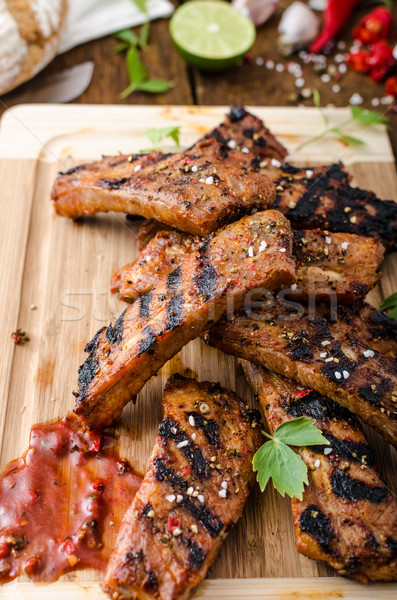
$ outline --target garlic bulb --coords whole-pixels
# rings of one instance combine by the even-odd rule
[[[280,21],[278,29],[280,35],[278,39],[278,48],[281,53],[285,55],[291,54],[295,49],[306,46],[318,35],[320,26],[319,19],[307,5],[299,1],[295,1],[285,10]]]
[[[279,0],[232,0],[232,6],[242,14],[251,19],[256,26],[263,24],[274,12],[279,4]]]

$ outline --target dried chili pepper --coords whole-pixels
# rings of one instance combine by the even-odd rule
[[[368,60],[370,55],[369,51],[365,50],[357,50],[359,51],[352,52],[348,55],[347,62],[353,69],[359,72],[363,73],[367,73],[370,69],[370,65],[368,64]]]
[[[319,52],[328,42],[332,40],[348,20],[359,0],[328,0],[328,4],[323,14],[323,28],[319,36],[315,39],[310,48],[310,52]]]
[[[397,98],[397,76],[391,76],[386,80],[385,87],[386,93]]]
[[[370,67],[370,77],[376,81],[382,81],[393,67],[395,63],[395,60],[393,54],[393,49],[386,41],[381,41],[371,45],[370,50],[370,55],[368,59],[368,63]]]
[[[377,7],[372,12],[365,16],[353,30],[353,37],[366,44],[377,42],[381,40],[385,40],[388,36],[391,30],[393,22],[393,18],[391,13],[386,7]]]

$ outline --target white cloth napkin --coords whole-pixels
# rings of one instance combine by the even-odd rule
[[[141,13],[132,0],[69,0],[69,8],[60,46],[59,55],[82,43],[108,35],[122,29],[142,24],[147,18]],[[174,7],[168,0],[149,0],[147,7],[149,20],[168,17],[172,14]]]

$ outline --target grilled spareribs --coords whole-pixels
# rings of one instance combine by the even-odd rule
[[[216,384],[173,376],[166,385],[163,402],[165,418],[160,425],[157,439],[144,480],[124,518],[116,545],[108,566],[103,587],[113,600],[186,600],[203,579],[214,560],[229,529],[239,518],[255,478],[251,463],[253,455],[262,442],[259,413],[247,409],[238,397]]]
[[[113,326],[100,329],[86,348],[89,356],[79,370],[79,391],[75,393],[77,401],[75,412],[83,417],[88,424],[94,427],[106,426],[120,414],[125,404],[135,396],[149,378],[187,343],[199,335],[208,324],[217,321],[224,312],[236,310],[257,289],[278,289],[296,282],[295,268],[291,256],[292,236],[288,222],[278,211],[265,211],[242,219],[218,231],[207,239],[197,252],[190,254],[168,277],[126,309]]]
[[[380,241],[351,234],[335,233],[331,234],[316,230],[294,231],[293,240],[293,256],[296,261],[298,282],[291,296],[296,299],[306,299],[310,295],[317,300],[325,300],[335,296],[340,304],[350,304],[366,296],[369,290],[373,288],[380,276],[378,270],[384,255],[384,247]],[[196,249],[204,241],[198,236],[193,236],[174,230],[159,231],[148,242],[135,262],[125,265],[112,276],[111,291],[120,293],[121,300],[131,302],[150,289],[175,268],[188,254]]]
[[[154,161],[151,154],[143,157],[131,156],[105,157],[101,161],[78,167],[58,176],[52,191],[52,197],[57,214],[71,218],[102,212],[114,211],[154,218],[182,230],[198,235],[207,236],[220,227],[256,210],[264,210],[274,202],[275,188],[268,178],[215,159],[187,152],[170,155]]]
[[[208,342],[226,353],[235,355],[261,365],[337,401],[357,415],[366,423],[378,430],[388,441],[397,446],[397,361],[375,350],[376,340],[369,344],[362,341],[371,335],[371,314],[376,315],[376,310],[366,316],[368,322],[357,320],[354,328],[346,317],[350,312],[344,307],[344,319],[333,322],[322,317],[318,308],[311,314],[304,306],[294,303],[275,301],[269,306],[256,307],[248,310],[248,315],[241,309],[234,318],[222,320],[212,328],[206,336]],[[394,340],[390,340],[390,348],[395,347],[397,324],[383,315],[385,320],[377,327],[377,334],[394,335]],[[380,348],[385,348],[385,340],[381,339]],[[354,317],[354,308],[350,313]]]
[[[326,561],[340,573],[363,582],[379,580],[392,581],[397,579],[397,503],[381,479],[375,465],[374,452],[369,446],[358,420],[349,410],[313,391],[299,388],[292,382],[261,367],[242,361],[245,374],[264,411],[271,434],[282,423],[301,416],[315,419],[315,424],[329,441],[329,446],[317,446],[301,449],[299,453],[308,467],[309,484],[304,491],[302,502],[293,497],[292,504],[299,552],[313,559]]]

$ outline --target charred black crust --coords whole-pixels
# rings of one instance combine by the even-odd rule
[[[98,346],[98,339],[100,335],[106,328],[107,327],[103,327],[98,330],[94,336],[86,346],[84,350],[87,353],[94,354]]]
[[[148,502],[147,502],[144,507],[142,511],[142,515],[146,517],[147,517],[149,513],[152,509],[153,508],[151,504]]]
[[[226,118],[230,120],[229,121],[233,122],[237,122],[241,120],[248,114],[245,108],[240,106],[232,106],[230,113],[228,114]]]
[[[185,497],[181,504],[189,513],[193,518],[197,520],[212,537],[217,537],[224,527],[224,523],[207,508],[206,506],[199,503],[195,500],[189,497]]]
[[[163,461],[159,457],[155,457],[153,462],[154,468],[154,475],[157,480],[161,482],[168,481],[172,487],[176,487],[182,490],[187,489],[188,485],[186,480],[176,474],[174,469],[167,467]]]
[[[98,360],[94,358],[90,355],[83,364],[79,367],[78,372],[78,384],[79,388],[82,388],[81,392],[79,391],[77,398],[81,401],[82,399],[80,392],[85,396],[84,390],[91,382],[95,377],[98,370],[99,365]]]
[[[351,477],[342,471],[338,470],[330,477],[332,489],[337,496],[353,501],[367,500],[373,504],[378,504],[385,501],[389,493],[385,487],[377,486],[370,486],[363,481],[358,480]]]
[[[86,165],[80,165],[73,167],[64,172],[59,172],[58,174],[61,176],[67,175],[71,175],[84,169],[85,167],[86,169]]]
[[[325,398],[314,390],[302,398],[294,398],[290,397],[284,402],[283,407],[289,415],[295,418],[306,416],[320,422],[328,420],[333,420],[344,421],[358,429],[362,429],[356,416],[347,409],[336,402]]]
[[[375,338],[390,338],[394,339],[397,335],[397,321],[388,317],[387,315],[382,312],[378,311],[373,311],[370,315],[370,320],[376,327],[370,329],[371,335]]]
[[[217,275],[215,269],[211,263],[204,263],[201,274],[197,279],[197,282],[199,293],[203,295],[208,299],[209,299],[215,294],[216,290]]]
[[[172,330],[176,327],[182,322],[183,318],[183,311],[184,301],[182,292],[171,298],[167,306],[167,315],[166,330]]]
[[[385,379],[378,375],[377,379],[373,378],[374,383],[363,386],[358,389],[358,394],[365,400],[371,404],[375,406],[382,406],[383,401],[388,392],[391,390],[391,385],[389,381]]]
[[[281,170],[285,173],[292,175],[299,173],[301,170],[301,168],[297,167],[295,167],[289,163],[288,162],[284,162],[281,167]]]
[[[218,449],[220,446],[219,431],[219,427],[217,423],[214,419],[209,419],[200,413],[195,411],[187,413],[189,417],[192,416],[195,422],[195,426],[199,427],[203,432],[210,444]]]
[[[206,558],[206,554],[200,546],[190,539],[186,539],[186,544],[188,548],[189,552],[189,563],[192,567],[196,569],[200,569]]]
[[[387,544],[392,553],[397,555],[397,540],[391,537],[392,536],[387,536],[386,541]]]
[[[175,270],[170,273],[169,274],[167,278],[167,285],[170,291],[173,291],[179,287],[181,283],[181,265],[179,265]]]
[[[178,444],[182,442],[186,442],[188,443],[179,449],[184,453],[191,467],[198,478],[203,479],[208,479],[211,475],[211,471],[210,464],[204,457],[200,449],[181,429],[178,423],[167,417],[162,422],[159,426],[159,436],[165,440],[173,440]]]
[[[112,344],[116,344],[120,343],[122,339],[123,329],[123,323],[125,314],[127,309],[125,309],[121,315],[117,319],[113,328],[111,323],[106,330],[106,339]]]
[[[131,181],[131,177],[124,177],[119,179],[113,178],[102,178],[98,181],[98,185],[101,187],[106,187],[104,188],[116,190],[121,188]]]
[[[357,462],[372,466],[375,464],[375,453],[367,444],[353,441],[340,439],[326,432],[322,432],[325,437],[327,438],[330,443],[329,447],[333,450],[329,456],[339,457],[347,460],[350,462]],[[323,452],[327,446],[321,447],[316,445],[316,451]]]
[[[332,541],[335,537],[335,535],[330,520],[327,515],[320,510],[321,509],[313,504],[307,507],[301,515],[299,521],[299,525],[301,530],[308,533],[314,537],[322,551],[328,554],[332,552],[331,547]]]
[[[155,334],[151,330],[150,326],[146,326],[142,331],[142,334],[147,334],[141,338],[139,346],[138,355],[139,356],[144,353],[153,354],[154,352],[153,347],[157,339]]]
[[[150,316],[150,307],[152,295],[152,290],[149,290],[141,296],[139,301],[140,303],[140,316],[145,319],[149,318]]]

